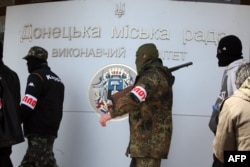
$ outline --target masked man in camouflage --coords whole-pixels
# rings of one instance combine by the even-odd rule
[[[174,78],[168,68],[163,66],[162,60],[159,57],[158,50],[154,44],[148,43],[150,44],[145,44],[139,47],[136,53],[136,66],[138,75],[137,76],[134,84],[132,90],[125,94],[124,96],[117,100],[112,109],[108,113],[101,116],[99,121],[102,126],[106,126],[106,122],[111,119],[129,113],[130,135],[130,141],[127,150],[126,155],[132,157],[130,167],[160,167],[161,163],[161,159],[167,159],[171,142],[172,130],[172,108],[173,98],[172,87],[174,80]]]
[[[64,85],[59,77],[53,72],[51,70],[47,63],[48,53],[45,49],[38,46],[35,46],[29,49],[28,55],[23,58],[27,61],[28,70],[30,74],[27,80],[27,84],[24,97],[21,101],[21,119],[23,123],[25,137],[27,137],[28,141],[28,148],[26,153],[19,167],[57,167],[56,161],[54,157],[53,148],[54,141],[58,134],[58,131],[62,117],[63,112],[64,90]]]

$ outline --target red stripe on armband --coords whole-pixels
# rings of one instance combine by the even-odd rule
[[[137,97],[140,102],[146,101],[145,100],[147,96],[147,93],[145,89],[143,87],[139,86],[135,86],[131,91],[131,93],[132,93]]]
[[[37,98],[31,95],[27,94],[23,97],[23,98],[21,102],[21,104],[23,104],[29,107],[29,108],[34,109],[37,103]]]

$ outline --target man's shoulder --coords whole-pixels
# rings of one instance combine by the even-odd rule
[[[150,73],[148,72],[153,73],[159,73],[163,72],[166,73],[170,73],[169,69],[165,66],[151,66],[147,67],[144,71],[144,73]]]
[[[15,73],[16,73],[16,72],[6,65],[4,64],[2,64],[0,65],[2,69],[3,68],[5,71],[9,71]]]
[[[3,78],[3,76],[7,78],[12,77],[18,78],[18,74],[13,70],[11,68],[4,64],[1,64],[1,69],[3,70],[0,70],[0,74]]]
[[[237,68],[243,64],[247,62],[244,58],[240,59],[233,61],[230,65],[229,63],[228,69]]]
[[[246,98],[244,94],[241,92],[237,90],[232,96],[229,96],[226,100],[225,98],[225,102],[224,102],[226,106],[229,106],[231,108],[235,106],[241,105],[241,101],[244,101],[245,97]]]
[[[49,67],[42,67],[37,69],[36,69],[31,72],[30,75],[38,75],[39,73],[39,75],[44,77],[45,76],[49,74],[54,74],[50,69]]]

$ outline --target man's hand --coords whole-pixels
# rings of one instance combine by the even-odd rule
[[[109,113],[101,115],[101,116],[99,120],[99,124],[100,122],[101,126],[105,127],[106,126],[106,122],[112,119],[111,115],[109,114],[111,113]]]

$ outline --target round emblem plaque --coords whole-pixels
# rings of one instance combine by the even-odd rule
[[[90,103],[95,112],[99,115],[107,113],[108,109],[110,109],[112,106],[111,96],[116,93],[133,84],[136,76],[136,71],[132,68],[128,66],[120,64],[113,64],[106,66],[99,70],[94,76],[91,81],[89,85],[89,97]],[[118,120],[122,119],[127,118],[127,114],[117,118],[114,120]]]

